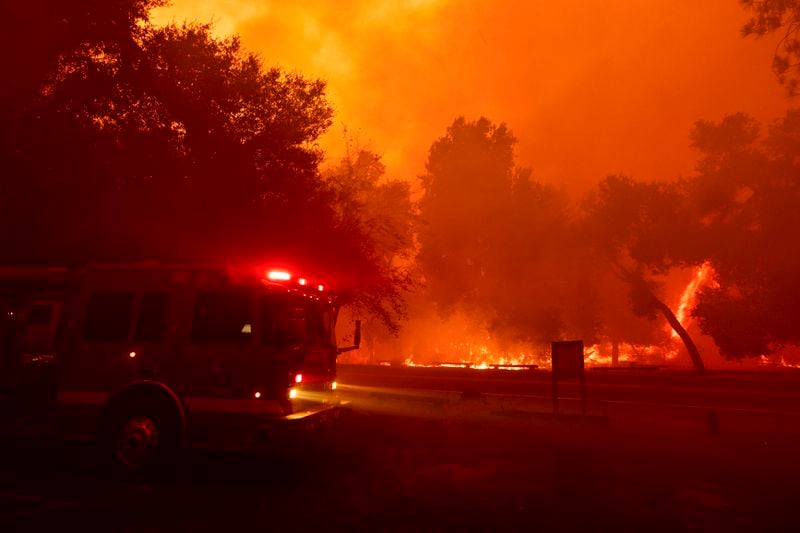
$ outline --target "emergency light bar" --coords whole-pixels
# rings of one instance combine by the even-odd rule
[[[289,272],[277,270],[271,270],[267,272],[267,279],[274,281],[287,281],[291,280],[291,275]]]
[[[274,269],[265,271],[265,275],[267,280],[275,282],[285,282],[293,280],[293,274],[286,270],[280,270]],[[322,284],[313,283],[308,278],[302,277],[296,277],[296,284],[300,286],[310,288],[315,287],[318,292],[324,292],[326,287]]]

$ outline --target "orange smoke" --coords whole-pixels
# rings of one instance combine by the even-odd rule
[[[739,29],[748,16],[735,0],[646,0],[567,0],[556,2],[421,0],[363,0],[284,2],[273,0],[174,0],[173,6],[155,11],[155,21],[185,20],[214,21],[218,34],[240,33],[244,46],[260,54],[267,65],[277,65],[327,80],[329,93],[337,112],[337,124],[322,141],[333,157],[344,151],[343,128],[363,146],[382,154],[390,176],[412,179],[421,172],[429,145],[456,116],[486,116],[497,122],[506,121],[519,138],[519,163],[533,167],[538,179],[583,189],[609,173],[625,173],[643,179],[670,179],[690,173],[695,161],[686,137],[694,121],[741,110],[767,122],[782,113],[788,103],[769,69],[776,39],[741,39]]]

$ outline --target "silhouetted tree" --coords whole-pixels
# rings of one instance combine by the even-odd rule
[[[30,257],[40,250],[61,259],[114,259],[152,255],[157,257],[244,254],[270,243],[291,246],[302,233],[304,219],[332,217],[332,208],[326,205],[316,169],[322,154],[312,143],[330,122],[331,111],[324,97],[324,84],[274,70],[264,72],[258,58],[241,50],[238,39],[217,40],[210,35],[208,26],[139,27],[129,49],[77,50],[60,58],[59,67],[31,112],[28,145],[19,150],[17,171],[24,190],[9,197],[22,217],[31,221],[17,246],[4,248]],[[36,243],[34,251],[24,244]]]
[[[401,323],[406,317],[407,306],[405,297],[413,285],[410,271],[413,267],[413,252],[416,221],[415,206],[411,199],[410,182],[385,178],[385,167],[381,161],[380,156],[367,150],[358,150],[352,155],[348,149],[348,154],[336,164],[325,171],[323,177],[335,196],[334,204],[340,217],[344,219],[355,219],[375,269],[374,275],[384,281],[370,285],[381,286],[382,290],[359,294],[351,303],[351,312],[358,316],[373,318],[364,323],[364,341],[368,344],[398,333]]]
[[[477,323],[485,319],[493,332],[509,339],[540,345],[568,334],[591,338],[598,326],[591,302],[592,294],[581,275],[584,269],[576,255],[569,222],[569,209],[566,196],[531,179],[529,171],[516,166],[513,151],[516,140],[505,125],[494,125],[485,117],[471,123],[459,117],[430,148],[425,174],[421,178],[424,190],[420,203],[421,220],[419,262],[431,296],[444,315],[459,307],[474,315]]]
[[[800,332],[797,327],[800,317],[800,250],[795,241],[800,228],[800,168],[797,155],[800,151],[800,110],[791,110],[781,119],[772,124],[766,136],[760,133],[759,123],[744,114],[730,115],[718,122],[699,121],[692,134],[693,145],[702,153],[697,175],[692,182],[692,198],[707,235],[706,251],[716,271],[718,284],[702,289],[694,312],[703,331],[712,336],[724,355],[733,358],[766,355],[786,344],[800,345]]]
[[[449,127],[445,135],[434,142],[430,149],[425,174],[420,177],[424,191],[420,204],[421,227],[419,260],[432,298],[445,314],[458,304],[470,306],[480,301],[489,280],[488,262],[492,261],[493,244],[501,229],[501,221],[510,204],[513,181],[517,172],[514,165],[513,146],[516,141],[505,125],[496,126],[484,117],[472,123],[458,117]]]
[[[694,368],[701,372],[704,368],[703,361],[695,344],[672,310],[659,295],[662,276],[672,269],[703,263],[697,254],[699,237],[695,219],[687,206],[686,193],[680,183],[643,183],[624,176],[610,176],[600,183],[597,190],[587,202],[584,230],[597,255],[598,260],[609,266],[618,278],[628,285],[631,308],[636,315],[652,318],[662,315],[684,344]]]
[[[24,1],[4,1],[0,7],[0,68],[4,75],[0,90],[0,105],[5,119],[25,108],[40,95],[41,88],[50,81],[63,58],[80,50],[98,52],[112,48],[118,50],[131,46],[142,22],[147,20],[149,12],[152,8],[166,4],[168,0],[28,0]]]
[[[800,72],[800,0],[740,0],[746,10],[751,11],[753,15],[742,28],[742,35],[760,37],[777,32],[781,32],[782,36],[774,56],[772,67],[780,83],[785,86],[790,96],[795,96],[798,91],[798,76]]]

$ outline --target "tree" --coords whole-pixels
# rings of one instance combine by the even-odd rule
[[[597,329],[591,290],[570,227],[570,212],[566,194],[532,180],[530,171],[516,166],[514,158],[515,138],[505,125],[495,125],[483,117],[471,123],[459,117],[430,148],[425,174],[421,178],[424,190],[420,205],[421,222],[419,261],[430,294],[444,316],[459,308],[474,316],[476,324],[485,321],[494,334],[510,341],[542,346],[565,335],[577,335],[590,339]]]
[[[217,257],[262,249],[265,242],[291,246],[304,223],[295,216],[303,212],[321,217],[332,216],[330,207],[325,208],[316,168],[322,154],[312,143],[330,122],[331,111],[324,97],[324,84],[273,69],[264,72],[258,59],[242,50],[236,38],[221,40],[212,38],[206,25],[137,28],[133,48],[79,49],[61,58],[59,67],[29,117],[32,124],[28,144],[18,151],[17,169],[22,194],[13,195],[14,205],[36,223],[16,246],[5,248],[31,257],[32,251],[24,242],[38,241],[37,247],[60,259],[119,259],[131,256],[202,255],[201,247]],[[56,220],[63,233],[53,231]],[[290,230],[275,231],[282,224]]]
[[[703,331],[712,336],[724,355],[736,359],[771,354],[782,346],[800,344],[800,337],[796,325],[800,319],[800,283],[796,274],[800,268],[800,250],[793,241],[800,230],[800,171],[797,156],[800,151],[800,110],[790,110],[783,118],[774,122],[764,137],[757,122],[744,114],[729,115],[718,122],[699,121],[692,134],[693,144],[702,153],[697,173],[692,183],[695,207],[708,235],[708,253],[717,275],[718,284],[701,291],[694,313]]]
[[[509,205],[513,180],[518,172],[514,167],[513,146],[516,141],[505,125],[496,126],[484,117],[468,123],[463,117],[457,119],[449,126],[445,135],[434,142],[429,151],[425,174],[420,178],[424,191],[420,204],[421,227],[419,236],[420,248],[418,259],[433,299],[445,314],[458,305],[471,307],[480,302],[490,278],[487,271],[496,237],[501,230],[498,225]]]
[[[0,101],[5,119],[16,111],[25,109],[40,93],[41,87],[49,81],[62,58],[80,49],[95,50],[112,48],[121,49],[129,46],[141,23],[147,20],[149,11],[153,8],[166,4],[168,0],[73,0],[66,2],[59,0],[4,1],[0,10],[0,67],[6,75],[0,90]]]
[[[416,220],[409,181],[385,179],[385,168],[379,155],[367,150],[357,150],[353,156],[348,148],[348,154],[336,164],[325,171],[323,177],[335,196],[334,203],[341,220],[354,219],[358,225],[358,231],[362,236],[364,248],[369,251],[371,262],[375,267],[373,287],[383,287],[380,291],[363,292],[356,294],[350,305],[352,314],[372,318],[364,326],[364,340],[373,346],[375,342],[397,334],[401,323],[406,317],[407,306],[405,297],[414,284],[411,279],[412,258]]]
[[[800,72],[800,0],[740,0],[746,10],[751,11],[753,15],[742,28],[742,35],[760,37],[777,32],[783,33],[774,56],[772,67],[780,83],[785,86],[790,96],[795,96],[798,91],[798,76]]]
[[[672,269],[703,263],[698,252],[701,247],[696,220],[689,211],[685,191],[681,183],[643,183],[624,176],[610,176],[600,183],[596,192],[587,200],[584,230],[588,242],[592,243],[598,261],[608,266],[615,275],[628,286],[631,309],[637,315],[654,319],[660,313],[683,342],[695,370],[702,371],[705,365],[691,337],[659,293],[663,276]]]

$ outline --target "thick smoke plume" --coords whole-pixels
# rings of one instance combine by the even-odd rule
[[[246,48],[259,52],[268,66],[274,64],[327,80],[329,94],[337,110],[336,123],[323,142],[335,158],[344,150],[343,126],[366,147],[382,154],[388,176],[411,179],[421,172],[429,145],[456,116],[486,116],[509,125],[519,139],[519,163],[533,168],[538,179],[583,191],[606,174],[622,173],[642,179],[669,179],[692,172],[694,155],[688,146],[687,133],[698,118],[717,119],[726,113],[742,111],[766,122],[781,114],[787,103],[770,69],[775,39],[743,40],[738,31],[748,15],[735,0],[588,0],[542,1],[364,0],[284,2],[268,0],[174,0],[172,7],[156,10],[155,19],[161,22],[190,20],[213,21],[219,34],[239,33]]]

